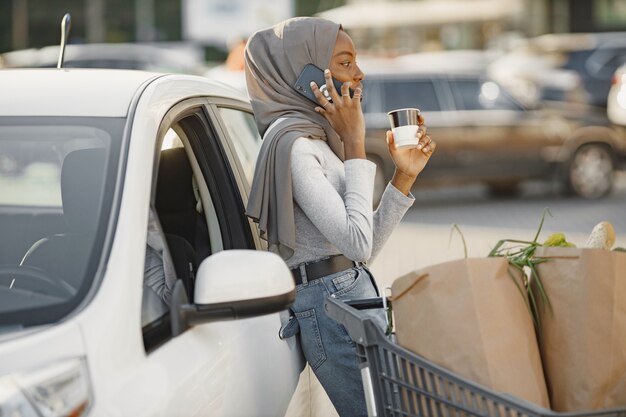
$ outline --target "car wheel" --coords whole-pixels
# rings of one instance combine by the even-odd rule
[[[574,154],[569,164],[567,180],[567,186],[570,191],[586,199],[594,199],[602,197],[608,194],[612,190],[614,175],[614,164],[610,148],[597,144],[589,144],[580,147]]]

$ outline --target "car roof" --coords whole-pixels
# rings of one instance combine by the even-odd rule
[[[80,116],[103,117],[126,117],[134,98],[142,91],[145,86],[158,79],[167,79],[171,89],[178,79],[184,86],[186,96],[201,95],[211,95],[246,100],[242,93],[222,83],[197,76],[177,74],[165,74],[131,70],[89,69],[2,69],[0,73],[0,83],[3,87],[0,97],[0,116]],[[189,91],[189,80],[200,86],[195,90]]]
[[[529,49],[533,51],[548,53],[553,52],[567,52],[585,50],[592,50],[596,48],[606,46],[622,47],[626,46],[626,32],[601,32],[597,33],[554,33],[542,35],[522,41],[518,47],[513,49]]]
[[[366,71],[365,84],[369,79],[382,80],[380,79],[391,80],[421,79],[442,78],[489,78],[485,69],[469,69],[453,68],[437,70],[430,68],[417,68],[413,69],[407,68],[375,68]]]
[[[367,57],[358,59],[359,65],[366,74],[366,80],[369,75],[376,77],[415,75],[422,77],[438,75],[480,75],[485,73],[487,66],[494,58],[495,54],[487,51],[465,50],[447,51],[427,52],[411,54],[390,58],[373,58]]]

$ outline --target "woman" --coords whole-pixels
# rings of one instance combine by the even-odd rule
[[[350,298],[376,297],[377,290],[365,263],[375,256],[414,200],[410,193],[411,186],[428,161],[435,147],[422,125],[417,134],[420,143],[414,148],[395,149],[392,132],[386,132],[389,151],[396,165],[395,175],[385,191],[376,212],[372,210],[373,189],[376,166],[365,158],[365,129],[360,100],[364,75],[356,64],[356,52],[353,42],[338,24],[319,18],[294,18],[254,34],[246,45],[245,66],[247,86],[258,127],[264,139],[257,163],[247,213],[258,223],[262,236],[268,241],[269,249],[283,256],[295,277],[297,294],[290,321],[279,331],[282,339],[299,333],[304,354],[341,417],[366,415],[364,396],[354,345],[344,327],[325,315],[324,302],[327,297]],[[300,72],[308,62],[326,70],[325,77],[332,102],[321,95],[319,86],[311,85],[318,102],[317,106],[292,88]],[[344,83],[340,91],[335,91],[331,76]],[[372,312],[383,325],[382,311]],[[354,98],[350,97],[349,88],[354,89]]]

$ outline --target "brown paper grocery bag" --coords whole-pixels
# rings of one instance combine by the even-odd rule
[[[507,260],[503,258],[480,258],[459,260],[436,265],[408,274],[396,280],[392,286],[392,303],[398,344],[466,378],[499,392],[504,392],[547,408],[549,403],[533,322],[528,308],[521,293],[510,274]],[[519,285],[522,277],[516,273]]]
[[[540,310],[542,327],[541,352],[552,406],[555,411],[582,411],[626,406],[626,253],[613,252],[601,249],[553,248],[538,248],[535,257],[544,257],[548,260],[538,265],[538,273],[551,304],[553,315],[546,309]]]

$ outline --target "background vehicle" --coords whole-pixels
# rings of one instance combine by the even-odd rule
[[[623,33],[558,34],[549,34],[526,40],[507,54],[495,60],[489,67],[489,74],[507,88],[527,105],[533,105],[546,100],[584,103],[593,106],[606,107],[608,93],[611,83],[611,79],[617,67],[626,62],[626,39]]]
[[[160,43],[148,44],[126,43],[94,43],[92,44],[74,44],[66,46],[64,64],[64,68],[95,68],[124,69],[199,74],[204,70],[204,51],[199,47],[184,43]],[[52,45],[37,49],[17,50],[0,55],[0,65],[9,68],[56,68],[59,54],[59,45]]]
[[[509,193],[515,191],[520,182],[530,179],[558,179],[570,190],[586,198],[598,198],[610,192],[615,168],[622,165],[626,157],[626,138],[622,130],[610,126],[603,115],[595,116],[587,112],[566,117],[560,110],[550,109],[528,110],[514,99],[503,87],[480,71],[462,71],[442,73],[409,69],[379,70],[372,68],[366,70],[364,107],[367,129],[366,150],[369,158],[380,166],[377,191],[392,177],[394,167],[386,149],[385,130],[389,129],[387,110],[406,107],[420,107],[426,119],[429,131],[438,143],[438,148],[427,168],[420,176],[418,186],[428,186],[479,182],[487,184],[494,193]]]
[[[281,258],[265,251],[254,224],[244,214],[251,172],[260,142],[248,100],[239,92],[201,77],[147,73],[142,71],[42,69],[0,71],[0,151],[8,146],[16,153],[38,151],[20,173],[0,174],[0,384],[0,415],[131,415],[135,416],[284,415],[304,364],[298,346],[279,340],[280,315],[295,298],[293,278]],[[170,303],[164,303],[144,280],[149,212],[157,214],[161,251],[169,250],[178,279]]]

